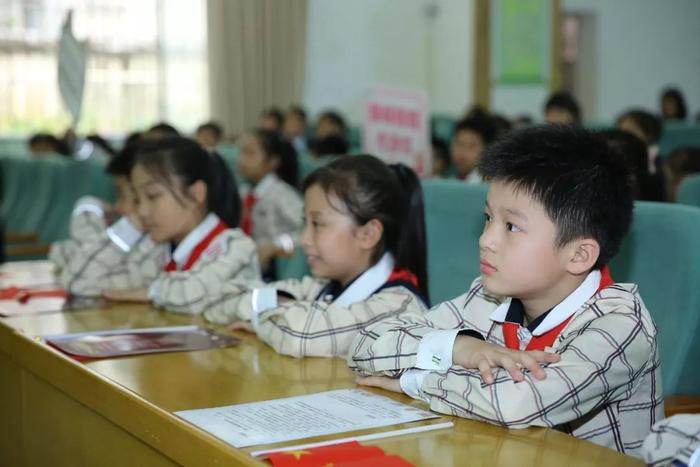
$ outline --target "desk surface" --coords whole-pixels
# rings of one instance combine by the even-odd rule
[[[334,389],[355,387],[353,375],[342,359],[305,358],[299,359],[279,355],[250,335],[237,333],[242,340],[238,346],[223,349],[151,355],[96,361],[81,365],[32,340],[21,338],[66,332],[188,324],[201,324],[200,318],[159,312],[142,305],[114,305],[107,309],[24,316],[0,319],[0,349],[12,353],[25,349],[18,358],[26,365],[50,373],[46,378],[55,378],[61,389],[143,440],[165,450],[174,461],[187,464],[192,455],[182,445],[186,435],[205,441],[199,455],[207,455],[207,449],[245,460],[238,451],[171,415],[173,411],[210,407],[293,396]],[[465,463],[492,465],[641,465],[638,460],[549,429],[510,430],[460,418],[444,417],[455,422],[455,428],[369,442],[391,453],[399,454],[416,465],[461,465]],[[425,409],[425,405],[405,396],[378,390],[374,391]],[[99,390],[83,385],[72,385],[69,375],[74,379],[91,378]],[[27,346],[36,347],[36,359],[26,355],[32,353]],[[294,444],[324,439],[315,438],[285,444]],[[139,417],[134,412],[149,412],[149,416]],[[257,446],[242,451],[246,452],[265,448]],[[167,438],[167,433],[173,433],[171,443]],[[50,365],[38,360],[52,360]]]

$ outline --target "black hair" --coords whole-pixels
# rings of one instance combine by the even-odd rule
[[[165,122],[159,122],[148,129],[146,133],[157,133],[163,137],[170,136],[179,136],[180,134],[178,130],[173,126]]]
[[[401,164],[387,165],[376,157],[369,155],[357,155],[338,159],[325,166],[318,168],[307,177],[303,184],[303,192],[316,184],[328,195],[333,194],[343,205],[335,208],[352,216],[357,225],[363,225],[375,218],[383,225],[383,234],[379,245],[372,258],[373,264],[380,260],[384,252],[390,252],[394,257],[396,267],[407,269],[418,277],[418,290],[428,299],[428,285],[425,218],[421,184],[413,170]]]
[[[496,127],[492,119],[487,115],[479,116],[467,117],[459,121],[455,126],[453,135],[456,136],[458,132],[465,131],[470,131],[479,135],[485,148],[487,146],[496,139],[497,132]]]
[[[441,160],[445,169],[449,168],[451,164],[451,159],[448,145],[444,140],[435,135],[431,135],[431,141],[432,153],[434,158]]]
[[[112,176],[123,176],[128,178],[134,165],[136,154],[142,144],[142,142],[137,139],[132,139],[131,141],[127,141],[123,148],[113,157],[110,159],[105,168],[105,173]]]
[[[187,188],[199,180],[203,181],[207,187],[206,207],[208,212],[213,212],[230,227],[235,227],[239,225],[241,204],[234,176],[221,156],[216,153],[210,153],[193,140],[182,137],[168,137],[156,140],[145,141],[139,146],[135,156],[134,165],[141,165],[158,180],[168,187],[178,201],[182,199],[181,193]],[[181,185],[177,191],[173,186],[173,178],[177,178]]]
[[[581,123],[581,112],[579,104],[571,94],[565,91],[560,91],[551,94],[547,100],[544,107],[545,113],[552,109],[560,109],[565,111],[572,115],[574,123]]]
[[[687,117],[687,107],[683,95],[679,89],[675,88],[667,88],[663,90],[661,97],[662,109],[661,109],[663,113],[663,101],[666,99],[670,99],[674,100],[678,109],[678,114],[674,116],[664,116],[662,117],[667,118],[685,120]]]
[[[500,181],[511,185],[514,190],[525,193],[543,205],[545,211],[557,228],[557,245],[561,247],[574,240],[582,238],[594,238],[600,246],[600,254],[593,268],[597,269],[607,264],[619,250],[620,245],[630,226],[632,218],[633,202],[629,171],[621,158],[615,156],[601,137],[576,125],[540,125],[515,131],[488,148],[482,156],[478,169],[484,180],[491,182]]]
[[[222,126],[218,123],[214,121],[208,121],[198,126],[196,132],[203,131],[211,131],[218,142],[223,136],[223,130]]]
[[[666,197],[664,191],[664,185],[661,171],[651,175],[649,170],[648,151],[646,143],[635,135],[618,129],[610,129],[598,133],[606,142],[613,152],[624,161],[630,172],[633,195],[635,199],[649,201],[664,201]]]
[[[287,113],[289,114],[290,113],[295,114],[300,117],[302,121],[306,122],[307,120],[307,116],[306,112],[303,107],[297,104],[298,105],[291,105],[288,109]]]
[[[267,157],[275,157],[279,158],[279,164],[276,173],[279,178],[294,188],[298,188],[298,156],[296,151],[292,144],[286,140],[277,132],[260,128],[252,130],[252,134],[261,146]]]
[[[311,140],[309,147],[309,151],[314,155],[318,157],[325,156],[329,156],[345,155],[348,153],[349,147],[347,140],[343,137],[337,136],[327,136],[329,137]]]
[[[617,118],[615,125],[619,127],[623,120],[629,119],[633,121],[643,134],[647,144],[650,145],[657,143],[661,137],[662,129],[662,123],[660,118],[648,111],[641,109],[633,109],[625,112]]]
[[[340,128],[342,133],[345,134],[347,130],[347,125],[344,119],[339,112],[332,110],[327,110],[322,113],[318,118],[319,122],[324,119],[331,121],[332,123]]]
[[[70,156],[70,151],[68,145],[64,140],[60,139],[53,135],[48,133],[38,133],[31,136],[28,141],[29,146],[40,144],[50,145],[55,153],[65,156]]]
[[[114,157],[118,152],[112,147],[110,143],[101,136],[97,134],[91,134],[86,137],[86,139],[95,145],[103,149],[110,157]]]
[[[282,128],[284,116],[281,110],[277,107],[271,107],[266,109],[261,113],[261,117],[265,118],[269,117],[275,120],[277,128],[280,129]]]

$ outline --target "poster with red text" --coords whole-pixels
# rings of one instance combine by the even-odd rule
[[[431,175],[431,158],[429,130],[427,95],[425,91],[391,87],[379,86],[370,90],[365,106],[365,110],[363,126],[363,152],[374,155],[389,163],[402,163],[414,169],[419,177],[426,177]]]

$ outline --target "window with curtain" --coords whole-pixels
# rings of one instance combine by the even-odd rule
[[[146,127],[165,119],[187,133],[208,116],[208,93],[206,60],[205,0],[62,0],[0,0],[0,76],[0,135],[21,135],[38,131],[63,132],[71,123],[59,93],[57,79],[57,45],[62,24],[69,9],[73,9],[73,31],[76,38],[87,43],[88,57],[81,119],[77,129],[79,133],[96,132],[110,135],[121,134]]]

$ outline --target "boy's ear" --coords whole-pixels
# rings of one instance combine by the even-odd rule
[[[567,269],[570,273],[578,275],[589,272],[598,260],[600,253],[600,246],[598,242],[590,237],[573,241],[571,246],[572,248],[572,253],[569,260]]]
[[[198,205],[206,205],[207,195],[207,186],[205,182],[201,180],[196,180],[189,188],[190,195]]]
[[[383,234],[383,225],[378,219],[372,219],[358,228],[356,235],[361,247],[368,250],[373,250],[380,241]]]

